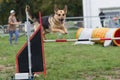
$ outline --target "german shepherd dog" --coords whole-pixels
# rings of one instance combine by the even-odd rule
[[[43,38],[46,39],[45,35],[48,33],[53,32],[60,32],[62,34],[67,34],[68,33],[66,28],[65,27],[64,22],[66,18],[67,11],[67,7],[66,4],[63,10],[62,10],[57,7],[57,5],[55,5],[54,8],[54,14],[49,16],[46,16],[42,17],[42,21],[43,33]],[[28,18],[33,22],[34,26],[34,30],[35,30],[39,27],[40,23],[39,22],[36,18],[32,18],[32,16],[30,12],[30,8],[27,4],[26,9],[25,11],[28,12],[29,17]]]

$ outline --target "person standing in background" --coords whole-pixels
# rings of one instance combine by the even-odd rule
[[[102,27],[104,27],[104,23],[105,15],[102,10],[99,14],[100,20]]]
[[[9,41],[11,46],[12,44],[13,33],[14,35],[15,33],[15,43],[16,45],[18,41],[18,37],[19,35],[18,30],[16,30],[16,26],[22,23],[20,22],[18,22],[15,15],[15,11],[13,10],[11,10],[10,13],[10,15],[8,19],[8,25],[9,37]]]

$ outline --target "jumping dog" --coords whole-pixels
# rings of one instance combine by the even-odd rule
[[[67,6],[65,5],[64,9],[59,9],[56,4],[54,7],[54,14],[49,16],[46,16],[42,17],[42,21],[43,33],[43,38],[46,39],[45,35],[48,33],[53,32],[60,32],[62,34],[67,34],[68,33],[66,28],[65,27],[64,20],[65,22],[67,11]],[[34,26],[34,30],[36,30],[38,28],[40,24],[38,20],[36,19],[38,18],[32,18],[32,16],[30,12],[30,8],[27,4],[25,11],[28,12],[29,17],[28,18],[33,22]]]

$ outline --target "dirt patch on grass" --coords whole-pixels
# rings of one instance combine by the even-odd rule
[[[5,66],[4,65],[0,65],[0,71],[4,70],[5,68]]]
[[[103,80],[120,80],[120,68],[116,68],[112,69],[113,70],[106,72],[108,71],[103,71],[103,73],[98,73],[100,74],[96,73],[97,74],[93,73],[96,75],[88,75],[84,76],[86,80],[98,80],[96,79],[100,80],[98,79]]]
[[[14,66],[10,65],[5,65],[7,66],[3,65],[0,65],[0,71],[2,71],[13,70],[14,68]]]
[[[86,80],[92,80],[96,77],[94,76],[88,76],[87,75]]]
[[[109,75],[102,75],[98,76],[88,76],[87,75],[86,80],[98,80],[96,79],[101,80],[120,80],[120,78],[113,78],[113,76]]]
[[[7,58],[5,57],[0,57],[0,60],[7,60]]]

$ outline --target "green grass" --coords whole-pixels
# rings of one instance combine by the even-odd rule
[[[119,77],[120,71],[120,47],[113,46],[105,47],[99,44],[91,45],[77,45],[75,46],[73,42],[69,42],[65,43],[45,43],[45,52],[46,64],[47,74],[45,79],[43,75],[41,75],[35,80],[110,80],[111,77],[113,80],[120,79]],[[0,80],[10,80],[10,76],[14,75],[15,71],[15,57],[18,51],[22,46],[26,40],[26,37],[24,36],[19,38],[19,43],[18,45],[10,46],[8,41],[8,37],[0,38],[0,65],[6,66],[5,67],[5,69],[1,70],[0,71]],[[49,39],[55,39],[57,36],[57,34],[48,34],[47,37]],[[71,38],[75,38],[75,33],[71,32],[70,31]],[[65,37],[69,38],[69,37],[65,35],[61,37],[67,38]],[[13,67],[11,68],[8,67]]]

